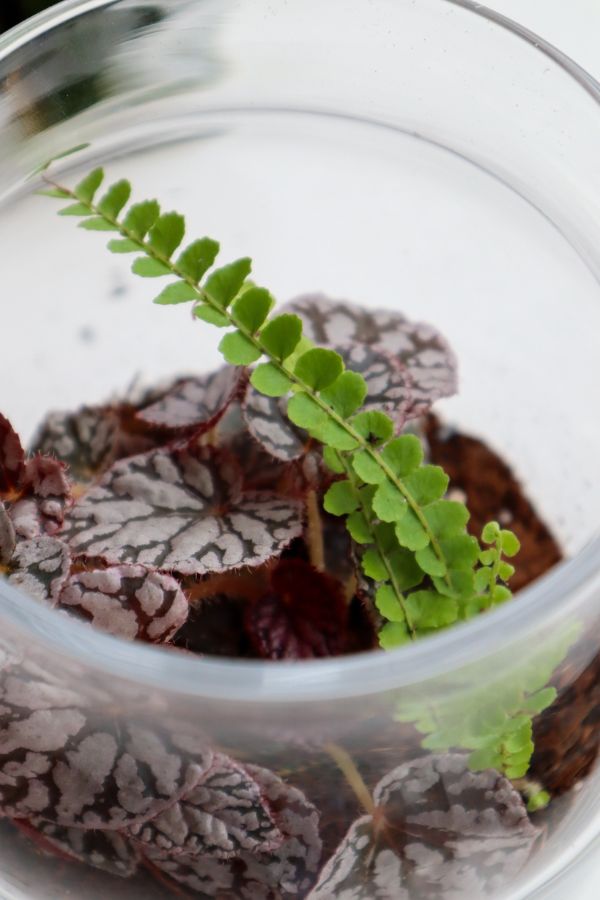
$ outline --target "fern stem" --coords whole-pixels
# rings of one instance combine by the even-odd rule
[[[385,567],[391,585],[402,609],[411,640],[417,640],[416,630],[406,607],[406,599],[399,587],[395,573],[375,529],[375,521],[369,506],[363,502],[355,474],[344,455],[338,452],[337,457],[340,464],[343,468],[355,496],[360,505],[360,509],[366,521],[373,540],[373,544],[377,550]]]
[[[89,210],[90,214],[101,218],[120,232],[121,236],[128,239],[137,245],[143,253],[162,264],[176,277],[192,288],[197,294],[198,300],[208,304],[216,311],[225,316],[230,324],[234,327],[264,356],[297,387],[309,395],[322,411],[352,438],[362,450],[367,452],[373,461],[381,468],[387,479],[403,496],[427,535],[434,553],[444,565],[446,571],[444,577],[449,587],[451,583],[444,553],[421,508],[402,481],[385,461],[362,435],[285,363],[272,357],[260,339],[260,335],[254,334],[241,323],[229,309],[221,307],[198,283],[181,271],[171,259],[159,253],[147,242],[136,237],[122,223],[103,212],[92,202],[83,201],[71,190],[53,180],[45,173],[41,176],[44,181],[53,187],[64,192],[74,201],[81,204]]]

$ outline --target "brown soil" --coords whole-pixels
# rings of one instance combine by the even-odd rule
[[[496,520],[502,525],[514,531],[521,542],[521,550],[516,560],[516,572],[509,586],[516,592],[542,575],[561,560],[562,556],[559,546],[548,528],[536,512],[510,468],[501,458],[482,442],[473,437],[454,431],[431,414],[427,421],[426,434],[430,449],[431,461],[443,467],[449,476],[451,488],[464,492],[466,504],[471,513],[470,530],[478,537],[484,525],[491,520]]]

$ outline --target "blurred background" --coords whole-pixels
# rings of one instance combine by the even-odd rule
[[[4,31],[17,24],[24,19],[37,13],[50,6],[54,5],[57,0],[4,0],[0,5],[0,31]]]

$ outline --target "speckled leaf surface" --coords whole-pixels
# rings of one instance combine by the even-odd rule
[[[72,576],[62,590],[59,599],[60,607],[90,622],[96,627],[114,636],[129,640],[142,640],[156,643],[169,641],[187,620],[189,609],[187,600],[177,581],[169,575],[157,572],[140,565],[122,565],[101,570],[85,571]]]
[[[10,584],[37,600],[50,605],[55,605],[62,589],[68,578],[71,562],[69,547],[57,538],[46,536],[42,536],[29,540],[20,541],[17,546],[10,560],[8,578]]]
[[[374,346],[385,351],[406,367],[412,383],[412,405],[410,411],[411,418],[423,414],[436,399],[453,395],[457,389],[457,364],[455,356],[444,338],[430,325],[412,322],[400,313],[384,310],[371,310],[343,301],[330,299],[323,295],[316,294],[299,297],[286,306],[285,311],[295,313],[303,319],[305,336],[320,344],[334,345],[350,341]]]
[[[66,510],[71,502],[71,490],[64,464],[50,457],[36,456],[27,461],[25,468],[25,474],[22,481],[20,498],[7,507],[18,538],[31,539],[44,534],[56,534],[62,526]]]
[[[301,457],[305,450],[307,439],[290,421],[286,413],[286,403],[279,398],[268,397],[259,393],[250,385],[243,406],[243,415],[249,431],[253,438],[273,457],[284,462],[290,462]]]
[[[367,411],[374,410],[384,412],[394,420],[397,431],[400,431],[405,423],[411,409],[413,396],[412,380],[405,366],[399,363],[393,355],[379,348],[366,344],[350,344],[335,345],[334,348],[343,358],[347,368],[362,375],[367,383],[368,393],[362,409]]]
[[[229,860],[184,855],[163,859],[153,860],[154,864],[174,880],[197,892],[199,897],[215,898],[228,897],[244,900],[289,900],[302,896],[310,887],[314,880],[322,850],[318,829],[318,812],[299,790],[286,784],[273,773],[256,766],[246,766],[247,770],[259,785],[272,813],[274,820],[285,838],[280,846],[268,853],[250,853],[245,851]]]
[[[129,835],[139,842],[145,854],[153,858],[164,858],[182,854],[192,857],[206,856],[228,858],[245,851],[253,853],[272,850],[283,843],[284,837],[275,823],[258,784],[245,768],[223,754],[216,754],[210,772],[185,796],[154,819],[130,829]]]
[[[210,767],[213,755],[200,742],[184,734],[159,730],[105,716],[97,721],[79,691],[56,685],[42,675],[23,667],[2,674],[0,690],[0,811],[12,818],[40,818],[65,826],[118,830],[157,815],[193,787]]]
[[[325,865],[310,900],[439,900],[462,900],[466,897],[490,897],[517,875],[526,863],[541,832],[530,821],[521,797],[506,778],[495,771],[471,772],[467,766],[467,756],[460,754],[445,754],[425,757],[399,766],[381,780],[374,791],[374,800],[379,810],[376,822],[368,815],[355,822],[334,855]]]
[[[118,418],[115,412],[105,407],[84,407],[75,412],[53,412],[48,415],[42,424],[34,440],[33,445],[35,451],[46,455],[53,456],[67,465],[73,478],[82,481],[88,480],[102,470],[109,462],[116,444],[119,427]]]
[[[192,427],[201,431],[207,430],[214,426],[226,411],[231,403],[240,395],[246,382],[247,376],[243,368],[226,366],[210,374],[184,380],[177,384],[161,398],[138,412],[137,418],[149,426],[170,429],[186,429]]]
[[[302,529],[301,509],[297,502],[265,493],[242,493],[240,469],[227,458],[209,449],[197,447],[160,450],[116,463],[96,486],[74,506],[65,525],[64,535],[75,553],[90,557],[101,557],[111,564],[128,562],[148,565],[186,575],[199,575],[229,570],[242,566],[256,566],[279,554]]]
[[[8,497],[15,491],[19,491],[25,474],[25,461],[24,452],[19,438],[8,419],[0,413],[0,497]]]
[[[25,834],[32,838],[43,851],[50,853],[54,852],[93,867],[124,878],[132,877],[137,870],[140,858],[139,850],[119,832],[94,829],[86,829],[61,826],[38,818],[21,827]]]

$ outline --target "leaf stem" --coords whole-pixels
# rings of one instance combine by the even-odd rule
[[[325,554],[323,529],[319,505],[316,492],[310,489],[306,497],[307,527],[307,540],[310,562],[317,571],[325,571]]]
[[[375,815],[376,810],[376,806],[372,796],[354,762],[346,750],[334,742],[329,742],[324,745],[325,751],[330,755],[344,775],[348,783],[354,792],[361,805],[369,815]]]

